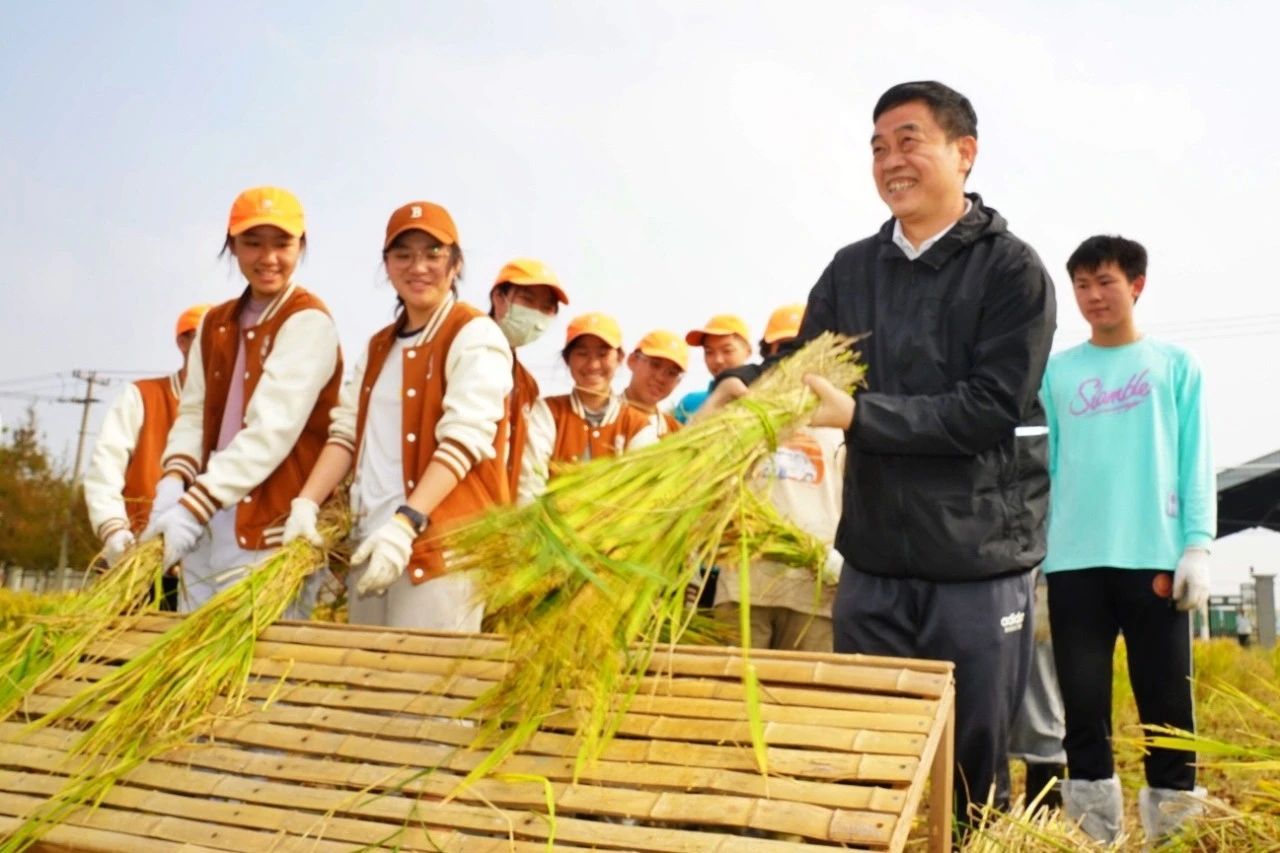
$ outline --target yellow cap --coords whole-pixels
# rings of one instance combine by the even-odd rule
[[[688,332],[685,337],[685,341],[691,346],[701,346],[706,335],[727,335],[732,334],[739,335],[746,342],[750,343],[750,337],[746,323],[740,318],[735,315],[727,314],[720,314],[712,317],[703,327]]]
[[[682,371],[687,370],[689,349],[688,345],[675,334],[665,330],[655,330],[644,336],[637,344],[636,350],[649,357],[670,360],[679,366]]]
[[[763,338],[764,344],[770,344],[780,340],[785,340],[798,336],[806,307],[802,304],[782,306],[770,315]]]
[[[600,338],[612,347],[620,348],[622,344],[622,336],[620,328],[614,319],[602,313],[588,313],[575,318],[570,323],[567,330],[565,342],[567,346],[579,337],[586,335],[593,335]]]
[[[190,307],[181,313],[176,323],[175,337],[179,337],[188,332],[194,331],[198,328],[200,321],[204,315],[212,306],[208,304],[203,304]]]
[[[291,192],[280,187],[265,186],[244,190],[233,202],[228,221],[228,235],[237,236],[252,228],[262,225],[274,226],[295,237],[301,237],[305,232],[304,216],[301,204]]]
[[[519,258],[510,261],[501,269],[494,283],[495,287],[505,283],[520,286],[546,285],[551,288],[559,302],[567,305],[569,301],[555,273],[542,261],[531,258]]]

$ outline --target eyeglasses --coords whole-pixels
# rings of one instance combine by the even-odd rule
[[[409,265],[421,260],[428,262],[428,263],[452,256],[449,247],[440,243],[425,250],[420,250],[405,248],[395,248],[388,251],[387,260],[398,265]]]
[[[636,352],[641,360],[649,364],[662,375],[665,379],[679,379],[683,377],[685,372],[679,366],[667,359],[653,357],[641,352]]]

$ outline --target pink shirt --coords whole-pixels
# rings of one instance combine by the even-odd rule
[[[215,451],[223,450],[233,439],[243,426],[245,401],[244,395],[245,355],[243,339],[239,337],[240,341],[216,444]],[[270,300],[256,301],[251,298],[246,304],[239,318],[239,329],[243,330],[255,326]]]

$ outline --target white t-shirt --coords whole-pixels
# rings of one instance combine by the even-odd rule
[[[356,519],[356,533],[358,542],[392,518],[397,507],[406,502],[403,471],[402,387],[403,383],[403,351],[409,338],[397,337],[390,349],[370,393],[358,466],[352,487],[352,498]]]

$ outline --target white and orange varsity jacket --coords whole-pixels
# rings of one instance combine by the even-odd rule
[[[405,491],[396,500],[402,504],[432,461],[443,463],[460,481],[430,515],[429,527],[414,541],[407,577],[416,585],[444,573],[445,567],[439,538],[449,527],[491,506],[510,502],[506,457],[508,445],[507,399],[513,385],[512,351],[501,331],[485,313],[449,295],[421,332],[401,346],[400,477]],[[399,323],[376,332],[342,391],[339,404],[333,412],[327,441],[353,452],[356,477],[352,492],[360,495],[359,475],[371,394],[396,339]],[[365,533],[385,518],[357,520]],[[363,508],[389,518],[391,507]]]
[[[161,461],[168,434],[176,417],[182,386],[177,373],[168,376],[143,379],[130,383],[112,403],[103,420],[83,482],[86,506],[92,527],[102,542],[118,530],[130,530],[135,534],[139,534],[148,520],[156,485],[162,475]]]
[[[188,374],[178,412],[164,451],[164,474],[180,473],[188,487],[180,503],[205,524],[220,509],[236,505],[236,539],[241,549],[258,550],[279,545],[292,498],[298,493],[328,437],[330,411],[336,403],[341,382],[341,357],[336,327],[321,300],[293,282],[265,308],[255,326],[241,330],[237,319],[249,296],[248,287],[240,297],[210,309],[202,321],[188,358]],[[226,447],[214,453],[239,347],[245,347],[243,426]]]
[[[609,399],[600,427],[594,426],[588,421],[583,407],[576,393],[542,398],[531,409],[528,416],[528,433],[521,466],[517,503],[522,506],[530,503],[544,492],[555,462],[573,463],[619,455],[625,451],[655,443],[658,439],[656,430],[644,413],[626,403],[619,394]]]

